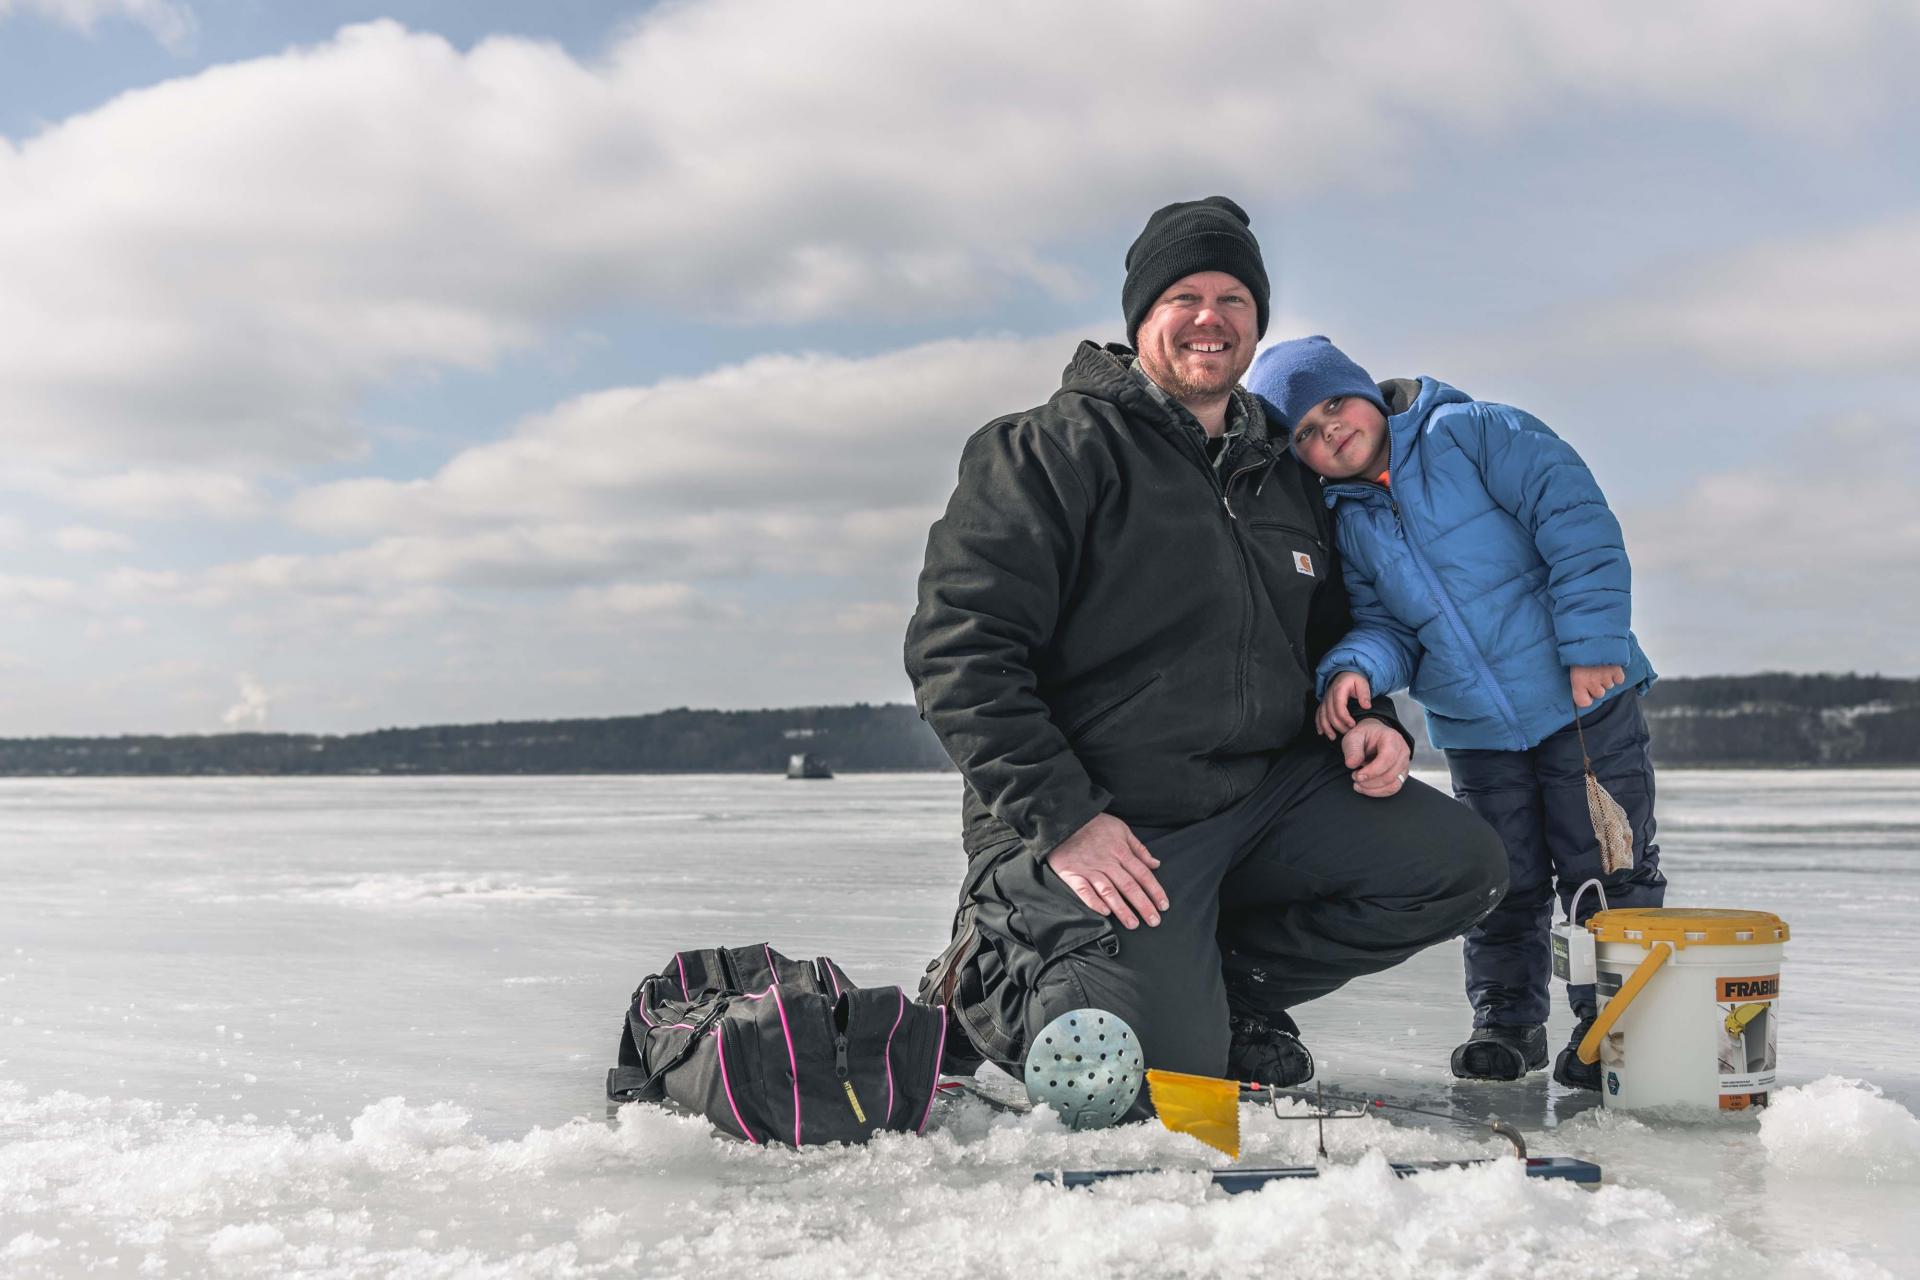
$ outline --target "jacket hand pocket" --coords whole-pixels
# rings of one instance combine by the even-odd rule
[[[1066,731],[1068,739],[1076,742],[1086,739],[1102,728],[1110,727],[1116,718],[1162,678],[1162,672],[1155,672],[1145,680],[1126,692],[1076,719]]]

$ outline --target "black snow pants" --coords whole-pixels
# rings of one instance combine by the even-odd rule
[[[1498,830],[1509,857],[1509,890],[1496,909],[1467,934],[1464,951],[1467,994],[1474,1010],[1474,1026],[1544,1024],[1549,1017],[1551,964],[1549,930],[1556,887],[1562,910],[1585,881],[1600,878],[1610,907],[1658,907],[1663,903],[1666,880],[1660,869],[1653,811],[1655,787],[1648,732],[1637,690],[1622,690],[1579,720],[1596,777],[1627,813],[1633,832],[1634,866],[1607,877],[1601,874],[1600,852],[1588,809],[1580,744],[1573,723],[1526,751],[1448,750],[1454,793]],[[1569,986],[1569,1000],[1576,1018],[1592,1017],[1597,1009],[1593,986]],[[1590,890],[1581,903],[1581,922],[1600,906],[1598,896]]]
[[[1384,970],[1435,943],[1460,935],[1502,899],[1508,862],[1496,834],[1470,810],[1415,780],[1386,800],[1358,795],[1336,747],[1320,738],[1304,738],[1277,758],[1262,784],[1241,803],[1205,821],[1174,830],[1135,829],[1160,862],[1155,874],[1170,900],[1159,925],[1128,930],[1086,907],[1048,865],[1017,851],[990,865],[964,894],[955,944],[936,966],[955,960],[949,994],[957,1020],[983,1054],[1019,1071],[1032,1036],[1062,1012],[1089,1007],[1115,1012],[1136,1030],[1147,1066],[1221,1077],[1228,1066],[1229,1009],[1272,1015],[1329,993],[1357,976]]]

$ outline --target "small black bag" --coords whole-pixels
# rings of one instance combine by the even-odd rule
[[[898,987],[858,989],[828,957],[799,963],[761,945],[681,951],[659,972],[646,977],[634,994],[606,1092],[616,1102],[669,1100],[756,1144],[771,1140],[796,1146],[839,1142],[862,1143],[881,1130],[917,1132],[924,1127],[937,1086],[946,1023],[944,1010],[912,1002]]]

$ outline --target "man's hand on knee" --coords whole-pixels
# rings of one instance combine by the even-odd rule
[[[1407,779],[1411,753],[1404,736],[1378,719],[1362,719],[1341,738],[1345,764],[1351,770],[1355,790],[1368,797],[1383,798],[1396,794]]]
[[[1143,917],[1150,926],[1160,924],[1160,912],[1168,908],[1169,900],[1150,869],[1160,863],[1133,834],[1125,822],[1104,813],[1091,820],[1048,854],[1045,860],[1082,902],[1099,914],[1115,916],[1125,928],[1136,929]]]

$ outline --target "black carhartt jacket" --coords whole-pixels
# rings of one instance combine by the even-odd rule
[[[970,856],[1019,841],[1040,858],[1102,811],[1141,827],[1178,826],[1209,817],[1247,794],[1265,773],[1271,754],[1312,729],[1314,663],[1344,634],[1350,618],[1318,479],[1268,434],[1256,400],[1249,429],[1217,471],[1197,435],[1131,373],[1131,351],[1087,342],[1076,351],[1058,392],[1043,406],[990,423],[969,439],[946,515],[932,526],[905,658],[919,707],[965,778],[965,844]],[[1374,698],[1376,713],[1399,729],[1386,698]]]

